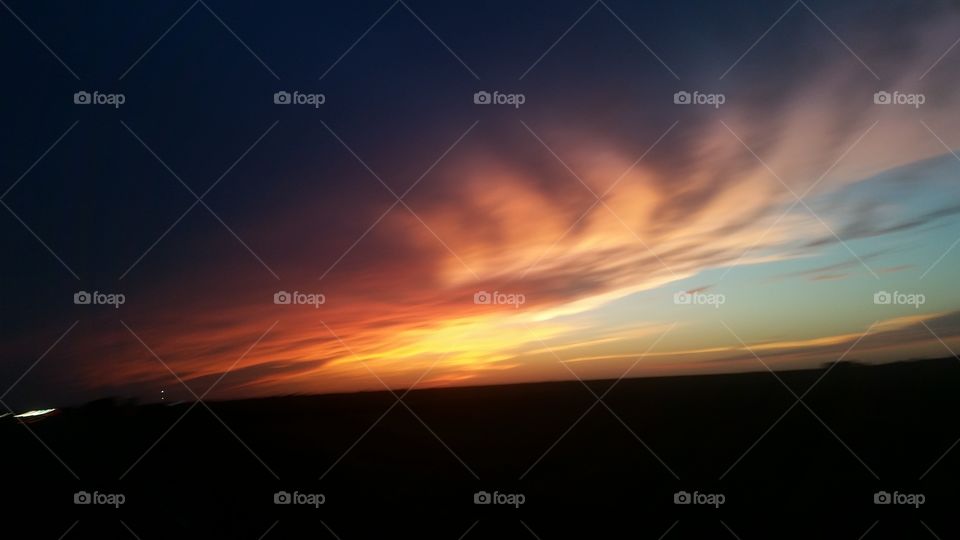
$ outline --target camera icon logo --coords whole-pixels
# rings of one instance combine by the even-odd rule
[[[682,105],[690,104],[692,101],[691,94],[686,91],[679,91],[673,94],[673,99],[674,103]]]
[[[874,494],[874,504],[881,505],[886,505],[891,504],[892,500],[890,493],[883,491],[879,491]]]
[[[91,304],[92,300],[92,295],[85,291],[79,291],[74,294],[73,298],[74,304],[81,305],[87,305]]]
[[[874,94],[874,103],[879,105],[883,105],[890,104],[892,101],[891,94],[886,91],[879,91]]]
[[[91,103],[91,93],[84,91],[79,91],[73,94],[73,100],[75,104],[84,105]]]
[[[92,500],[90,493],[83,491],[78,492],[74,493],[74,504],[83,505],[91,504]]]
[[[490,493],[483,491],[479,491],[474,494],[474,504],[483,505],[491,504],[492,500]]]
[[[684,291],[679,291],[674,294],[674,304],[679,305],[690,305],[692,302],[693,295],[690,294]]]
[[[474,94],[473,100],[475,104],[484,105],[492,103],[492,98],[490,93],[486,91],[479,91]]]
[[[286,505],[291,504],[292,500],[290,493],[285,491],[279,491],[274,494],[274,504],[281,505]]]
[[[881,305],[888,305],[892,303],[892,296],[890,292],[884,291],[879,291],[874,294],[874,304]]]
[[[673,494],[674,504],[681,505],[687,505],[691,504],[692,500],[690,493],[683,491],[679,491]]]
[[[474,303],[480,305],[488,305],[492,303],[492,296],[489,292],[485,291],[479,291],[474,294]]]
[[[279,91],[274,93],[273,98],[275,104],[282,105],[286,105],[291,103],[291,93],[284,91]]]
[[[281,305],[288,305],[292,303],[292,295],[285,291],[278,291],[273,297],[274,304]]]

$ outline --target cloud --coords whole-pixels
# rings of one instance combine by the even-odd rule
[[[242,357],[242,363],[223,380],[222,396],[267,391],[324,391],[380,388],[366,364],[390,385],[411,385],[425,372],[427,384],[543,374],[537,337],[575,350],[582,339],[594,348],[577,351],[582,358],[618,358],[629,353],[603,351],[615,324],[598,315],[589,329],[582,319],[619,300],[721,268],[809,258],[815,267],[778,276],[841,280],[857,262],[818,259],[836,241],[820,218],[845,241],[917,233],[946,222],[960,211],[955,183],[958,164],[909,108],[878,108],[871,99],[879,84],[823,27],[798,10],[788,28],[801,28],[810,48],[784,51],[762,42],[723,83],[697,73],[691,79],[723,87],[728,103],[714,111],[675,108],[670,102],[674,80],[644,86],[644,102],[622,88],[596,87],[579,96],[561,86],[532,85],[527,128],[517,122],[484,121],[446,154],[449,145],[465,129],[442,114],[427,115],[397,138],[387,119],[365,128],[378,136],[362,147],[345,127],[343,136],[390,186],[412,186],[419,172],[429,169],[400,204],[348,150],[319,130],[329,146],[320,158],[309,155],[282,161],[276,182],[294,176],[297,189],[286,196],[271,194],[267,205],[237,213],[237,233],[282,279],[276,282],[245,249],[239,257],[218,256],[237,247],[223,229],[193,233],[177,247],[181,266],[159,265],[131,278],[123,319],[177,375],[202,388]],[[955,8],[883,17],[897,20],[882,37],[868,32],[877,12],[860,21],[841,6],[832,13],[886,85],[929,93],[922,115],[943,141],[960,141],[960,126],[937,122],[960,107],[951,70],[945,66],[921,81],[919,75],[951,42],[945,40],[960,19]],[[129,387],[153,395],[153,387],[177,382],[164,366],[120,324],[117,314],[100,315],[67,352],[65,375],[91,391]],[[852,335],[841,334],[758,345],[782,357],[835,353]],[[280,290],[323,293],[328,301],[319,308],[273,305],[271,295]],[[481,290],[523,294],[527,301],[522,307],[475,305],[472,295]],[[914,326],[882,333],[929,342]],[[712,353],[731,348],[729,340],[696,349]],[[733,61],[750,43],[720,51]],[[612,56],[598,69],[625,70]],[[899,246],[862,255],[861,259],[879,258]],[[537,109],[536,92],[551,106]],[[818,218],[794,197],[802,195]],[[31,350],[25,337],[14,348]],[[729,358],[750,361],[739,350]]]

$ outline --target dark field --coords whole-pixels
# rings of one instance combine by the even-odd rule
[[[365,538],[385,536],[447,538],[613,538],[956,538],[957,476],[960,453],[947,452],[960,436],[960,362],[953,358],[875,366],[837,365],[807,393],[825,370],[778,373],[803,403],[769,373],[622,380],[597,404],[613,381],[569,382],[412,391],[399,404],[389,392],[275,398],[209,403],[212,413],[201,403],[177,422],[191,404],[168,406],[102,401],[27,423],[29,431],[9,417],[0,420],[8,514],[28,520],[29,532],[2,538],[58,538],[79,520],[64,538]],[[73,504],[77,491],[124,495],[121,507]],[[277,491],[324,495],[322,506],[273,504]],[[473,504],[477,491],[524,495],[521,506]],[[673,504],[677,492],[723,495],[721,506]],[[922,505],[873,504],[877,492],[922,495]]]

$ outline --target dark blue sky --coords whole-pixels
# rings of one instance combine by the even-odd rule
[[[324,321],[362,344],[383,339],[354,330],[399,324],[398,333],[463,315],[455,306],[463,292],[510,282],[544,300],[543,310],[638,287],[655,270],[627,257],[610,268],[551,260],[546,273],[493,272],[518,245],[510,216],[474,203],[521,186],[530,215],[529,248],[550,249],[552,241],[535,226],[556,218],[584,237],[580,247],[560,245],[572,253],[611,242],[596,259],[618,261],[632,249],[575,218],[595,201],[566,168],[608,175],[622,161],[629,164],[678,121],[663,150],[643,158],[648,171],[624,221],[646,230],[638,236],[669,254],[690,248],[670,244],[671,233],[699,214],[721,231],[741,231],[784,203],[772,195],[727,223],[708,213],[759,166],[742,145],[720,150],[715,140],[721,118],[764,160],[784,159],[789,184],[807,182],[823,172],[873,119],[872,93],[883,88],[923,89],[930,101],[925,118],[955,119],[955,80],[960,54],[947,55],[933,71],[918,78],[958,37],[949,32],[958,12],[944,3],[718,2],[421,2],[266,3],[209,1],[205,3],[44,3],[13,1],[0,14],[3,71],[0,177],[6,208],[0,208],[0,249],[3,253],[1,390],[12,384],[75,320],[81,322],[54,352],[18,383],[10,398],[31,406],[129,392],[150,398],[168,372],[149,376],[136,367],[111,367],[129,362],[131,336],[119,320],[151,336],[150,344],[173,355],[211,356],[219,367],[177,357],[179,375],[200,380],[223,369],[222,351],[244,350],[257,300],[272,290],[306,288],[334,265],[324,287],[350,298]],[[292,352],[318,329],[299,319],[276,349],[255,362],[269,366],[236,386],[240,395],[263,376],[265,392],[328,390],[309,381],[338,354],[325,349],[332,339],[325,334],[307,351]],[[922,144],[885,142],[842,174],[849,182],[947,152],[929,137]],[[121,310],[85,310],[70,301],[76,290],[122,291],[130,300]],[[396,199],[380,182],[399,194],[410,187],[408,222],[387,221],[344,259],[343,255]],[[727,109],[677,108],[670,96],[683,89],[728,95]],[[683,263],[682,278],[737,261],[737,251],[719,247]],[[471,98],[479,90],[525,94],[523,108],[477,107]],[[325,94],[326,102],[317,108],[273,104],[278,90]],[[126,96],[121,107],[75,105],[72,95],[79,90]],[[180,349],[180,333],[208,332],[211,342]],[[270,368],[305,377],[289,386],[269,381]],[[473,284],[453,275],[458,260],[473,273]],[[946,122],[935,129],[947,141],[960,130]],[[329,388],[362,388],[347,376]],[[610,183],[582,173],[597,192]],[[537,370],[519,367],[517,379],[537,378]],[[913,212],[937,211],[935,196]],[[184,217],[186,210],[214,183],[215,187]],[[360,304],[390,317],[366,316]],[[391,310],[410,305],[414,315]],[[839,215],[854,214],[852,202]]]

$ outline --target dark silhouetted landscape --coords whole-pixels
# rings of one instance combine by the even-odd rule
[[[544,539],[575,531],[613,532],[626,525],[637,538],[657,538],[672,526],[671,537],[725,538],[725,526],[742,538],[857,538],[879,519],[871,537],[924,538],[922,520],[943,539],[957,532],[956,519],[945,519],[958,502],[955,483],[960,454],[946,453],[960,436],[960,360],[950,358],[868,366],[839,363],[795,406],[796,399],[770,372],[622,380],[596,405],[596,398],[615,381],[561,382],[411,391],[399,405],[389,392],[267,398],[209,403],[221,422],[200,404],[178,421],[192,405],[138,405],[120,400],[102,400],[26,423],[80,478],[79,482],[16,420],[5,418],[0,429],[9,476],[28,478],[5,508],[30,507],[52,516],[38,523],[52,535],[77,519],[98,537],[121,519],[142,538],[255,538],[274,523],[276,537],[325,536],[327,526],[342,538],[361,538],[414,526],[417,537],[457,538],[479,519],[471,535],[492,538],[524,537],[526,526]],[[77,490],[110,492],[123,474],[124,505],[97,510],[97,526],[71,499]],[[875,492],[895,491],[925,494],[920,508],[874,505]],[[779,372],[778,377],[800,397],[826,370]],[[674,504],[675,492],[723,493],[725,500],[718,508]],[[324,494],[319,506],[277,505],[272,498],[280,491]],[[475,505],[475,492],[523,493],[523,505]],[[169,428],[170,432],[137,463],[138,458]],[[163,514],[160,526],[148,515]]]

